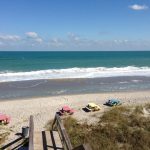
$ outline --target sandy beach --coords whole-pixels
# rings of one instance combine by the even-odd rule
[[[29,121],[29,116],[32,115],[34,116],[35,128],[36,131],[40,131],[44,130],[45,126],[49,120],[51,120],[54,118],[55,114],[63,105],[67,105],[74,109],[75,109],[75,113],[76,114],[72,115],[80,121],[85,122],[83,121],[88,121],[88,123],[92,123],[97,120],[96,119],[96,114],[101,114],[108,109],[110,109],[110,107],[103,105],[106,101],[107,99],[112,98],[117,98],[121,100],[124,106],[125,105],[130,105],[128,106],[139,104],[149,103],[150,101],[150,91],[140,91],[136,92],[117,92],[103,93],[91,94],[69,95],[58,96],[52,97],[48,97],[36,98],[16,100],[6,101],[1,101],[0,104],[0,112],[7,114],[11,116],[11,121],[9,125],[7,125],[7,127],[11,132],[10,137],[9,135],[8,141],[13,140],[11,139],[17,138],[16,133],[20,133],[21,131],[22,126],[24,126],[28,125]],[[87,113],[82,110],[82,108],[86,106],[85,105],[90,102],[94,102],[99,105],[100,105],[102,109],[98,112]]]

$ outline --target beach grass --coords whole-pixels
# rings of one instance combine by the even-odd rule
[[[5,141],[9,135],[11,133],[7,130],[9,129],[7,129],[2,125],[0,125],[0,145],[5,142]]]
[[[73,147],[75,147],[81,144],[85,143],[89,143],[91,146],[93,150],[97,150],[101,149],[106,150],[121,150],[119,149],[126,150],[148,150],[150,147],[150,114],[148,115],[144,114],[146,109],[147,114],[150,113],[150,104],[147,104],[143,106],[135,106],[129,107],[125,106],[115,107],[105,112],[104,113],[100,118],[99,116],[99,122],[93,125],[89,125],[85,123],[84,124],[80,124],[76,119],[70,117],[64,120],[64,124],[71,140]]]

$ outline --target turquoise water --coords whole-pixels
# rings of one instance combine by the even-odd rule
[[[46,96],[54,95],[88,93],[101,92],[126,91],[150,90],[150,52],[140,51],[142,52],[0,52],[0,99],[11,99],[31,97]],[[62,79],[64,80],[57,80]],[[16,81],[18,82],[11,82]]]
[[[79,68],[98,67],[118,67],[135,66],[139,67],[146,66],[150,67],[150,52],[146,51],[142,51],[138,52],[0,52],[0,71],[17,71],[33,71],[37,70],[56,69],[61,69],[79,67]]]
[[[150,51],[134,51],[130,52],[128,51],[124,52],[120,52],[116,51],[117,52],[0,52],[0,82],[11,81],[33,80],[42,79],[52,79],[75,78],[93,78],[101,77],[124,76],[150,76]]]

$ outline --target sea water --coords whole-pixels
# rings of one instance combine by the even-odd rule
[[[117,51],[101,52],[87,51],[89,52],[0,52],[0,99],[5,99],[21,97],[44,96],[66,94],[90,93],[97,92],[125,91],[138,90],[150,90],[150,51],[127,51],[121,52]]]
[[[150,76],[150,52],[146,51],[118,52],[93,52],[88,52],[0,52],[0,82],[20,81],[27,80],[50,79],[54,79],[75,78],[94,78],[105,77],[128,76]]]

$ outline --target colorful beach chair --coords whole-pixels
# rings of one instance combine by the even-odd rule
[[[106,103],[106,105],[111,106],[117,106],[122,104],[120,100],[116,99],[109,99]]]
[[[0,113],[0,123],[5,124],[6,124],[10,123],[10,118],[11,120],[10,116],[8,116],[4,114]]]
[[[88,104],[85,108],[85,110],[89,112],[94,111],[99,111],[100,110],[100,106],[94,103],[88,103]]]
[[[75,110],[70,108],[71,107],[64,105],[66,106],[61,107],[63,108],[59,110],[59,114],[62,115],[69,115],[67,114],[71,115],[74,114]]]

